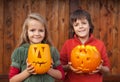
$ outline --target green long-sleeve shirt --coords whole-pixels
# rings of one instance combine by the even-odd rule
[[[30,45],[31,44],[24,44],[20,47],[16,48],[12,54],[11,59],[12,61],[11,66],[15,67],[21,70],[19,71],[21,72],[26,69],[26,61],[28,54],[28,49]],[[54,82],[55,80],[55,79],[46,73],[47,74],[43,74],[31,75],[22,82]],[[50,48],[51,54],[52,60],[53,58],[54,65],[53,66],[54,68],[61,64],[59,58],[59,54],[56,48],[52,46]]]

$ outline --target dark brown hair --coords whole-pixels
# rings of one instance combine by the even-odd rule
[[[93,33],[94,27],[92,23],[90,14],[86,11],[85,10],[77,9],[79,10],[75,10],[72,14],[71,12],[70,19],[70,23],[72,28],[73,23],[76,22],[77,19],[83,19],[83,18],[87,19],[88,22],[90,26],[90,29],[89,34]],[[73,28],[71,29],[73,30]],[[73,31],[73,32],[74,32],[75,31]],[[74,33],[73,34],[74,36]]]

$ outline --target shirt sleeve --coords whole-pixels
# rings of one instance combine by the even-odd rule
[[[20,72],[20,69],[19,69],[15,67],[11,66],[10,68],[9,75],[9,79],[13,78],[12,77]]]
[[[60,59],[62,64],[64,65],[68,64],[68,63],[67,50],[67,43],[63,43],[65,44],[63,45],[61,50],[60,53]]]
[[[60,71],[62,75],[61,81],[62,80],[65,78],[65,72],[63,70],[62,65],[60,65],[55,68]]]
[[[60,60],[60,56],[58,51],[55,47],[51,47],[51,55],[54,63],[53,67],[56,67],[61,64]]]
[[[18,68],[20,68],[20,64],[21,62],[20,57],[21,59],[20,54],[20,49],[18,47],[17,50],[16,48],[12,54],[11,59],[12,64],[11,62],[11,66]]]

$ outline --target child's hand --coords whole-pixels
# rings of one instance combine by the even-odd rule
[[[54,63],[52,59],[51,62],[50,68],[47,73],[49,73],[50,70],[53,69],[53,68]]]
[[[31,64],[26,61],[27,65],[27,68],[26,69],[29,74],[36,74],[34,68]]]
[[[54,63],[52,59],[50,68],[53,68]]]
[[[93,71],[88,74],[94,74],[100,71],[97,69]]]
[[[69,67],[73,72],[78,73],[83,73],[81,70],[77,69],[76,70],[73,66],[72,68],[72,63],[70,62],[68,62]]]
[[[102,70],[103,60],[101,60],[101,64],[95,69],[97,70],[95,70],[88,74],[94,74],[101,71]]]

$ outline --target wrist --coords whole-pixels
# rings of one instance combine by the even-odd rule
[[[52,72],[52,69],[54,68],[50,68],[47,73],[50,74],[48,73]]]
[[[27,75],[31,75],[31,74],[26,68],[25,72]]]
[[[64,72],[65,71],[71,70],[70,69],[70,67],[68,63],[67,65],[63,65]]]

